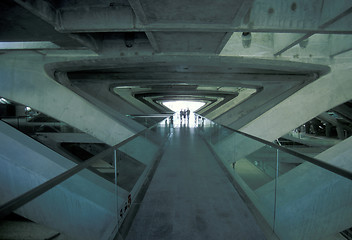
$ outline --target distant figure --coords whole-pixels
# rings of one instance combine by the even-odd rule
[[[187,121],[189,122],[190,111],[187,107],[186,115],[187,113]]]
[[[180,113],[180,121],[182,124],[182,120],[184,115],[184,112],[181,108]]]
[[[173,123],[173,116],[170,116],[170,124],[172,127]]]
[[[198,116],[198,126],[202,125],[201,124],[201,116]]]

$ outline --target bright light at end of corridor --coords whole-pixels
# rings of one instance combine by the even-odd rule
[[[162,103],[164,105],[173,111],[177,113],[181,110],[188,109],[192,112],[194,112],[206,104],[204,102],[194,101],[166,101]]]

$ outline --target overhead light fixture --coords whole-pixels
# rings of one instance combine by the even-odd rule
[[[129,48],[133,47],[135,39],[135,34],[132,32],[127,32],[124,37],[126,38],[124,38],[125,42],[125,46],[128,48]]]
[[[249,48],[251,44],[252,37],[250,32],[243,32],[242,35],[242,44],[244,48]]]
[[[6,50],[29,49],[57,49],[61,48],[57,45],[49,41],[33,41],[31,42],[0,42],[0,49]]]
[[[0,98],[0,103],[3,104],[11,104],[11,102],[4,98]]]
[[[306,48],[308,44],[309,40],[308,38],[306,39],[305,39],[300,42],[299,41],[299,46],[302,48]]]

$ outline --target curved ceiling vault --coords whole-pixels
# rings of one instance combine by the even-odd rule
[[[48,64],[46,68],[49,74],[56,77],[57,81],[63,84],[95,104],[104,105],[107,111],[116,111],[126,115],[141,114],[170,113],[170,110],[159,102],[174,100],[193,100],[202,101],[207,103],[197,112],[209,119],[239,127],[252,120],[307,84],[315,80],[329,71],[328,67],[320,65],[255,59],[246,59],[238,57],[199,56],[177,55],[159,55],[147,57],[126,57],[115,59],[95,59]]]

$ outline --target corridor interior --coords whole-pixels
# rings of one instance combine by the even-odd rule
[[[152,239],[250,239],[266,239],[247,207],[224,173],[203,139],[199,134],[202,128],[201,122],[199,126],[191,117],[188,124],[186,119],[181,125],[178,118],[172,131],[169,142],[165,150],[158,167],[149,186],[135,219],[127,236],[127,240]]]
[[[110,147],[97,142],[91,145],[71,143],[44,146],[32,133],[37,128],[29,128],[29,119],[9,124],[0,121],[0,145],[3,156],[0,160],[3,167],[0,176],[9,183],[2,186],[2,204],[15,202],[19,199],[24,200],[23,204],[14,208],[14,212],[25,219],[15,222],[6,217],[0,225],[0,238],[8,239],[9,235],[16,233],[17,239],[23,239],[23,226],[31,226],[30,235],[40,226],[35,236],[59,236],[55,239],[125,239],[129,240],[150,239],[314,239],[349,228],[348,224],[341,218],[342,214],[349,216],[347,209],[338,206],[349,206],[351,181],[342,175],[310,162],[311,158],[282,147],[274,143],[262,141],[216,123],[192,113],[188,119],[175,114],[133,136],[120,144]],[[22,196],[28,191],[45,186],[52,181],[56,182],[49,191],[38,193],[30,200]],[[62,137],[70,128],[63,124],[47,122],[41,129],[58,129]],[[162,116],[133,116],[134,120],[150,125]],[[75,159],[64,151],[66,145],[86,159]],[[351,152],[347,144],[337,144],[331,151]],[[330,203],[342,194],[346,197],[338,202]],[[341,219],[328,225],[322,223],[333,219]],[[66,174],[79,167],[82,172]],[[67,175],[68,179],[55,180],[62,175]],[[87,218],[87,214],[94,217],[94,222]],[[61,155],[54,150],[58,150],[67,155]],[[17,130],[26,130],[28,135]],[[43,231],[42,225],[50,229]]]

